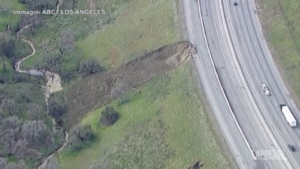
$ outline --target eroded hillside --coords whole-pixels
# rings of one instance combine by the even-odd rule
[[[133,61],[114,71],[109,72],[106,74],[98,74],[90,76],[78,84],[71,87],[67,92],[67,103],[68,109],[67,118],[67,125],[75,125],[85,114],[97,108],[102,106],[117,97],[132,90],[148,81],[159,74],[164,73],[174,68],[187,61],[191,58],[191,53],[192,45],[188,42],[180,42],[164,46]]]

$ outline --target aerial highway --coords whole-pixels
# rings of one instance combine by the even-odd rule
[[[203,29],[201,28],[200,19],[198,15],[199,10],[198,6],[193,3],[189,3],[190,1],[183,1],[184,10],[187,20],[187,30],[189,38],[198,48],[198,58],[202,58],[204,55],[203,59],[200,60],[196,58],[195,61],[195,65],[197,69],[201,78],[203,86],[206,92],[212,108],[215,113],[215,117],[219,122],[219,126],[222,130],[222,132],[227,141],[228,145],[232,151],[233,156],[239,165],[239,166],[243,166],[244,163],[243,158],[251,158],[252,154],[248,151],[241,153],[242,149],[248,147],[242,136],[234,119],[230,114],[231,111],[230,108],[226,102],[226,98],[222,94],[222,89],[219,85],[217,77],[210,59],[209,60],[210,54],[208,48],[204,39],[205,36],[202,32]],[[192,23],[192,20],[197,23],[195,24]],[[197,31],[197,37],[194,37]],[[254,163],[248,165],[254,166]],[[247,165],[241,168],[247,168]],[[205,71],[205,69],[210,70],[212,71]]]
[[[289,150],[288,145],[292,145],[299,150],[300,136],[300,127],[291,128],[286,122],[279,107],[280,104],[287,104],[291,109],[299,123],[299,112],[283,82],[283,81],[275,65],[264,38],[262,31],[256,12],[254,0],[240,0],[238,1],[222,1],[220,5],[224,8],[224,14],[226,18],[228,27],[230,31],[231,39],[234,44],[234,48],[241,51],[241,54],[237,56],[248,84],[259,107],[264,116],[265,120],[272,129],[272,132],[283,150],[295,168],[300,168],[300,151],[292,152]],[[267,84],[269,88],[271,95],[266,97],[261,90],[261,84]]]
[[[209,0],[203,0],[199,1],[183,1],[188,35],[189,40],[197,46],[198,50],[198,57],[195,57],[194,62],[199,74],[204,89],[219,126],[230,149],[240,169],[241,168],[290,168],[290,163],[286,160],[278,159],[274,160],[270,159],[267,160],[257,159],[254,152],[257,150],[275,150],[280,149],[270,130],[262,118],[255,108],[253,98],[249,97],[249,92],[245,88],[245,82],[241,80],[241,74],[238,70],[236,64],[230,55],[232,51],[232,47],[230,48],[227,37],[222,33],[223,29],[218,23],[214,23],[214,19],[217,19],[217,16],[213,16],[212,5]],[[218,7],[215,3],[214,7]]]
[[[291,152],[286,145],[290,144],[295,145],[298,150],[299,128],[292,129],[286,122],[279,107],[280,103],[289,105],[294,113],[297,111],[296,107],[288,93],[273,61],[262,34],[260,25],[257,16],[255,16],[255,5],[253,1],[226,1],[217,0],[215,1],[204,0],[200,0],[195,2],[193,1],[184,1],[185,13],[187,25],[187,29],[190,41],[195,43],[198,49],[198,57],[194,59],[195,65],[198,71],[207,96],[211,104],[212,109],[221,129],[221,124],[226,126],[227,132],[222,131],[229,147],[236,158],[239,168],[300,168],[298,162],[300,162],[298,152]],[[265,160],[255,158],[245,154],[249,149],[255,152],[255,150],[283,150],[284,154],[279,159]],[[270,88],[272,94],[266,97],[261,90],[262,83],[266,83]],[[246,145],[239,148],[237,144],[244,140]],[[230,135],[236,138],[240,135],[239,141],[229,139]],[[207,75],[212,73],[212,77]],[[236,123],[234,126],[232,120]],[[235,127],[240,130],[234,130]],[[298,115],[295,116],[299,119]]]

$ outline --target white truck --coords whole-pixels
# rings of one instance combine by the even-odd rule
[[[297,122],[296,121],[296,120],[290,110],[288,106],[284,105],[280,105],[281,109],[282,112],[285,117],[285,118],[291,127],[296,127]]]

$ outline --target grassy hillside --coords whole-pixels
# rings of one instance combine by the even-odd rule
[[[94,33],[77,43],[82,52],[85,57],[95,57],[99,58],[100,62],[110,67],[117,67],[145,53],[177,40],[179,35],[177,31],[174,27],[176,27],[176,20],[174,11],[176,8],[175,4],[169,1],[164,0],[156,1],[143,1],[131,0],[130,2],[115,21],[104,29]]]
[[[44,157],[51,153],[62,144],[62,132],[55,130],[50,118],[47,115],[45,99],[41,86],[44,84],[44,79],[40,77],[35,77],[24,74],[16,73],[13,67],[13,62],[18,58],[24,57],[28,54],[32,52],[30,46],[17,39],[15,35],[15,30],[22,15],[13,14],[13,10],[26,10],[25,6],[18,3],[18,0],[0,0],[0,136],[0,154],[1,168],[20,168],[24,169],[31,168],[35,168],[41,161]],[[8,24],[10,29],[6,29]]]
[[[118,104],[119,100],[115,100],[111,104],[120,114],[120,119],[111,127],[103,128],[98,125],[99,117],[103,107],[90,113],[82,120],[82,124],[90,124],[96,137],[90,145],[79,151],[71,153],[64,151],[57,156],[62,169],[75,168],[88,168],[94,165],[102,165],[103,162],[115,169],[120,168],[165,168],[169,169],[178,168],[186,168],[199,160],[204,161],[207,168],[233,168],[232,163],[226,156],[219,142],[220,138],[215,133],[216,126],[209,116],[210,112],[203,107],[204,99],[200,98],[189,65],[185,65],[165,74],[160,75],[128,95],[122,96],[130,100],[125,104]],[[28,69],[52,66],[50,70],[60,74],[65,82],[67,77],[79,83],[81,79],[77,75],[79,67],[83,60],[95,58],[104,69],[103,73],[115,69],[144,54],[165,45],[180,41],[181,36],[177,10],[178,6],[177,0],[152,0],[148,1],[132,0],[112,0],[106,1],[98,0],[78,1],[63,1],[62,9],[103,9],[106,13],[102,15],[70,15],[38,16],[36,19],[42,22],[31,29],[24,30],[23,35],[34,43],[37,53],[20,66]],[[29,91],[22,87],[22,92],[16,99],[30,100],[32,94],[40,93],[39,99],[32,96],[35,100],[43,101],[42,94],[38,89],[42,83],[42,79],[20,75],[14,78],[18,80],[22,79],[34,86]],[[60,133],[54,133],[50,135],[48,129],[52,128],[49,118],[39,117],[47,126],[42,136],[47,136],[47,145],[52,144],[52,149],[61,143]],[[38,161],[43,154],[48,154],[51,150],[39,145],[40,155]],[[62,88],[69,93],[68,82],[64,83]],[[27,112],[20,114],[20,118],[27,120]],[[19,47],[13,56],[17,59],[20,53]],[[15,81],[12,80],[10,90],[13,91]],[[30,162],[30,167],[37,164],[37,160]],[[72,48],[70,52],[63,51],[68,47]],[[19,44],[22,48],[29,47],[24,44]],[[13,156],[7,160],[17,161]],[[18,38],[13,44],[18,45]],[[10,5],[18,1],[10,1]],[[23,124],[29,129],[34,128]],[[30,118],[36,118],[34,113]],[[6,72],[13,72],[10,68]],[[33,109],[29,112],[38,112]],[[37,144],[31,143],[34,148]],[[24,86],[20,81],[19,86]],[[0,69],[4,70],[3,64]],[[30,50],[23,50],[27,53]]]
[[[0,0],[0,32],[5,30],[6,25],[10,25],[13,27],[15,27],[17,24],[18,20],[20,16],[21,15],[13,15],[13,10],[23,10],[26,8],[23,5],[18,3],[18,0]]]
[[[106,165],[115,168],[166,168],[170,169],[179,168],[188,168],[193,162],[204,159],[206,168],[232,168],[230,161],[225,157],[217,138],[212,129],[211,125],[215,127],[205,115],[209,112],[203,108],[199,98],[189,65],[185,65],[166,74],[158,76],[132,93],[124,97],[130,100],[127,104],[119,105],[117,100],[110,104],[120,113],[120,120],[111,127],[103,128],[99,126],[100,115],[104,107],[90,113],[82,120],[82,124],[90,124],[96,136],[91,145],[85,149],[75,153],[62,152],[57,157],[63,169],[92,167]],[[131,0],[120,13],[115,22],[77,42],[76,44],[85,57],[96,57],[109,69],[113,69],[143,54],[166,44],[172,43],[180,40],[179,26],[176,1],[161,0],[155,1],[147,1]]]
[[[77,153],[61,153],[58,158],[63,169],[88,168],[93,163],[96,165],[104,161],[112,168],[157,168],[162,169],[187,168],[194,162],[198,160],[204,160],[206,168],[232,168],[227,160],[223,155],[210,126],[206,113],[200,102],[196,91],[195,82],[191,76],[189,65],[185,64],[184,66],[174,70],[167,74],[159,76],[154,79],[134,92],[126,96],[131,102],[119,105],[117,100],[111,104],[119,113],[121,117],[112,127],[104,128],[100,127],[99,122],[102,108],[90,113],[82,120],[82,124],[90,124],[97,138],[90,147]]]

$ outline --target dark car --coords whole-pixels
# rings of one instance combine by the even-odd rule
[[[293,152],[297,151],[296,150],[294,146],[292,145],[288,145],[289,149]]]

